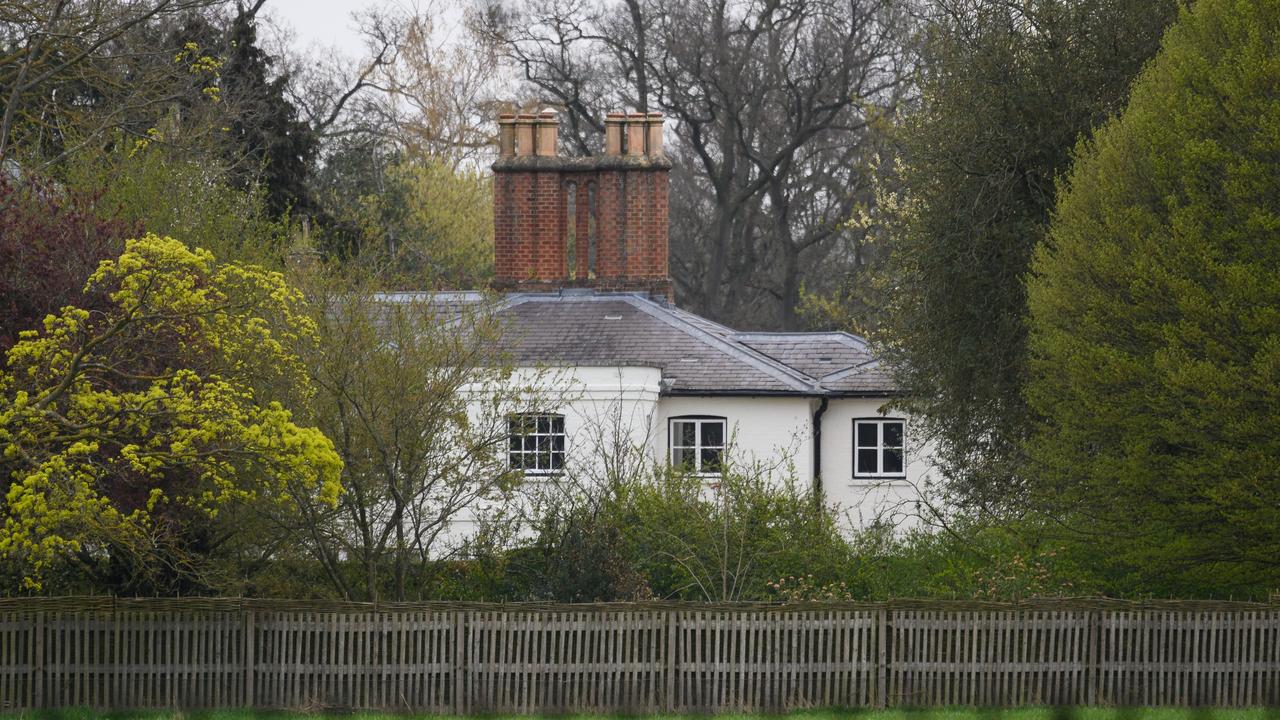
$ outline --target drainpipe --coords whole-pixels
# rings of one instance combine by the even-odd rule
[[[828,407],[828,397],[822,396],[819,405],[813,414],[812,422],[813,428],[813,484],[815,501],[821,509],[823,502],[823,490],[821,472],[822,452],[821,448],[822,430],[822,418]]]

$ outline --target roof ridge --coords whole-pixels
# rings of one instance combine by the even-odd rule
[[[734,338],[747,342],[753,340],[763,340],[771,338],[796,337],[820,337],[836,339],[849,347],[870,353],[869,342],[861,336],[840,330],[831,330],[829,331],[733,331]]]
[[[832,372],[819,378],[819,383],[836,380],[840,380],[853,375],[857,374],[870,366],[875,366],[880,364],[879,358],[873,358],[858,364]]]
[[[737,331],[731,327],[679,307],[673,305],[665,306],[673,315],[684,316],[695,318],[700,322],[713,326],[717,329],[725,331],[726,335],[733,336]]]
[[[749,346],[722,338],[695,326],[666,307],[661,306],[651,300],[630,296],[622,299],[629,304],[645,313],[705,342],[709,341],[730,354],[738,356],[741,360],[799,390],[812,391],[819,389],[817,379],[788,366],[767,355]]]

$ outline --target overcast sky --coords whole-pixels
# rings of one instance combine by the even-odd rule
[[[326,49],[335,48],[344,55],[356,60],[363,55],[364,47],[352,16],[353,12],[375,7],[384,7],[390,4],[389,0],[268,0],[264,8],[269,16],[292,28],[296,35],[293,41],[299,51],[315,46]]]

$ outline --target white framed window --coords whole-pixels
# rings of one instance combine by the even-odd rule
[[[563,471],[566,446],[564,416],[555,414],[523,414],[509,417],[509,463],[512,470],[521,470],[527,475],[550,475]]]
[[[726,442],[726,421],[725,417],[707,416],[683,416],[669,419],[669,436],[670,456],[671,464],[696,474],[717,474],[721,471]]]
[[[854,442],[854,478],[892,478],[905,476],[905,422],[900,419],[878,419],[855,419],[853,428]]]

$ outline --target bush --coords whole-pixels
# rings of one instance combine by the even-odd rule
[[[566,501],[544,511],[538,523],[538,541],[526,557],[526,576],[544,579],[530,588],[535,595],[563,601],[669,599],[717,601],[779,599],[771,584],[783,577],[802,575],[823,586],[844,581],[854,559],[831,514],[793,482],[774,482],[761,473],[730,471],[709,484],[705,478],[656,469],[643,477],[607,484],[593,496]]]

